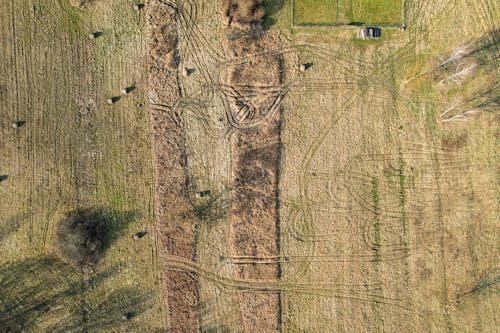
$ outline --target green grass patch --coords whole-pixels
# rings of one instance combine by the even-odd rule
[[[341,25],[345,24],[358,25],[399,25],[403,23],[403,12],[404,4],[403,0],[294,0],[294,24],[299,25]]]
[[[376,25],[397,25],[403,23],[403,0],[352,0],[352,12],[354,21],[365,24]]]
[[[294,23],[297,24],[335,24],[337,20],[337,0],[295,0],[294,5]]]

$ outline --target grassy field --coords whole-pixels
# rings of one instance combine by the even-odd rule
[[[179,80],[186,98],[184,115],[187,126],[188,167],[193,192],[207,189],[216,194],[198,231],[197,244],[199,255],[194,271],[200,274],[201,317],[202,327],[220,332],[250,332],[244,321],[260,319],[256,314],[246,312],[238,296],[252,288],[265,288],[266,292],[280,292],[282,332],[494,332],[498,323],[495,313],[499,303],[495,257],[499,242],[492,235],[498,233],[495,161],[496,128],[489,113],[466,125],[445,125],[440,117],[450,96],[457,96],[492,79],[488,76],[446,89],[436,78],[437,72],[404,82],[428,70],[462,41],[458,36],[450,39],[447,32],[459,17],[472,39],[481,38],[492,29],[490,11],[480,10],[465,16],[467,1],[438,4],[412,2],[409,11],[410,28],[386,33],[381,43],[358,43],[352,30],[319,28],[289,30],[288,4],[284,4],[270,30],[285,35],[279,48],[283,59],[284,83],[274,89],[287,91],[283,102],[282,151],[280,178],[280,249],[281,279],[277,282],[235,279],[235,271],[242,260],[233,253],[228,207],[231,201],[231,171],[230,138],[237,130],[227,122],[223,95],[217,92],[226,71],[241,62],[256,61],[253,57],[232,59],[221,53],[224,29],[211,18],[218,9],[207,1],[193,6],[184,16],[196,13],[195,25],[186,24],[186,33],[181,37],[180,49],[183,66],[195,66],[199,74]],[[275,258],[244,258],[257,266]],[[299,64],[308,62],[314,64],[304,75],[298,71]],[[193,195],[194,202],[207,202]]]
[[[345,24],[380,25],[401,25],[403,22],[403,6],[404,2],[401,0],[308,0],[294,0],[294,24],[299,25],[336,25]]]
[[[0,174],[9,176],[0,185],[0,247],[1,251],[0,302],[15,307],[9,318],[2,309],[2,323],[10,319],[31,332],[78,332],[86,329],[90,332],[153,332],[167,325],[160,305],[156,256],[149,112],[145,104],[145,38],[142,17],[134,11],[130,1],[120,0],[100,2],[90,9],[74,9],[68,1],[46,0],[2,1],[0,5],[0,100]],[[54,244],[54,233],[58,222],[67,212],[77,208],[95,208],[104,208],[114,212],[113,222],[128,224],[92,273],[83,275],[53,259],[56,255]],[[107,99],[120,94],[121,89],[135,83],[138,89],[111,106],[106,103]],[[145,229],[149,234],[139,241],[132,241],[132,234]],[[88,33],[100,30],[104,34],[96,40],[88,39]],[[120,316],[129,311],[135,314],[130,321],[123,322]],[[25,121],[24,126],[14,130],[13,121]]]
[[[461,45],[470,43],[494,45],[493,31],[498,28],[498,4],[494,1],[482,1],[471,10],[467,1],[409,1],[408,15],[409,29],[386,36],[383,43],[358,43],[352,30],[317,28],[292,30],[297,53],[286,55],[288,82],[298,84],[284,101],[283,152],[281,187],[282,212],[281,217],[283,272],[282,281],[291,287],[304,283],[310,285],[310,293],[285,292],[282,298],[283,331],[292,332],[496,332],[499,323],[496,313],[500,302],[496,254],[498,250],[498,214],[498,175],[494,165],[498,163],[497,145],[498,110],[478,109],[478,117],[463,121],[447,121],[448,111],[454,100],[475,100],[491,89],[498,93],[494,77],[499,70],[492,60],[499,52],[492,46],[487,60],[479,60],[482,56],[468,58],[456,67],[440,68],[440,64]],[[460,81],[452,81],[453,72],[465,68],[474,62],[481,63],[476,71]],[[450,36],[448,30],[458,24],[467,32],[468,40]],[[299,75],[297,63],[314,63],[307,75]]]
[[[0,177],[0,208],[0,324],[15,330],[20,325],[28,332],[170,332],[171,325],[159,270],[162,265],[197,277],[199,299],[182,299],[192,305],[202,332],[250,332],[268,319],[260,309],[269,309],[268,295],[279,295],[280,304],[271,314],[281,319],[279,332],[497,332],[499,325],[499,209],[497,77],[499,4],[493,0],[469,0],[407,1],[407,31],[386,31],[380,41],[358,41],[353,29],[318,27],[290,29],[290,1],[274,1],[268,24],[271,43],[246,56],[227,48],[227,25],[221,20],[219,2],[186,0],[177,8],[180,68],[195,69],[190,75],[178,77],[179,100],[175,104],[185,136],[189,204],[185,216],[197,215],[195,258],[191,260],[158,252],[151,147],[146,71],[147,51],[144,16],[132,9],[132,0],[96,1],[92,7],[78,11],[63,0],[0,0]],[[231,211],[236,190],[235,155],[242,154],[235,140],[243,125],[253,126],[254,141],[242,148],[253,149],[279,145],[278,217],[279,251],[270,255],[241,255],[238,250],[233,226],[239,216]],[[78,272],[58,259],[54,241],[57,225],[67,212],[79,208],[105,208],[122,230],[93,272]],[[347,23],[386,24],[400,22],[401,5],[384,1],[338,2],[295,0],[295,23]],[[254,123],[252,118],[232,119],[234,95],[250,110],[273,111],[261,98],[262,90],[271,101],[282,96],[280,134],[260,139],[268,117]],[[227,75],[252,66],[262,69],[259,75],[281,74],[281,83],[265,84],[231,86]],[[262,279],[236,274],[241,267],[278,266],[280,278]],[[244,189],[258,193],[267,179],[264,167]],[[273,73],[258,62],[268,54],[281,60]],[[470,52],[464,57],[445,62],[465,44]],[[245,294],[260,294],[262,302],[249,302]],[[123,95],[119,90],[135,83],[136,91]],[[149,234],[134,242],[132,234],[144,230]],[[107,105],[107,98],[122,95],[116,105]],[[98,39],[87,38],[92,31],[104,32]],[[313,64],[304,73],[298,70],[303,63]],[[13,121],[25,121],[24,127],[12,128]],[[174,221],[164,221],[170,227],[183,226]],[[458,24],[463,33],[449,34]],[[275,191],[258,195],[275,198]]]

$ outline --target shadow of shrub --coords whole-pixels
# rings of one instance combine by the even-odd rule
[[[264,24],[263,22],[264,29],[268,29],[268,28],[276,23],[276,18],[275,20],[274,15],[278,12],[284,7],[285,3],[286,0],[264,0],[263,2],[265,10],[266,15],[264,18]]]
[[[6,218],[4,222],[0,222],[0,242],[7,238],[18,231],[25,221],[29,218],[31,214],[29,212],[25,212],[25,213],[18,214],[9,218]]]

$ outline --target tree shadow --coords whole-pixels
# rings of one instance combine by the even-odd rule
[[[101,296],[101,291],[97,295],[97,299],[88,299],[89,291],[85,286],[83,275],[70,266],[55,258],[49,257],[35,257],[11,264],[0,266],[0,332],[20,333],[25,332],[51,332],[56,333],[101,331],[105,332],[124,331],[134,318],[147,310],[151,305],[152,295],[150,291],[137,288],[120,288],[105,296]],[[119,268],[115,267],[103,273],[98,277],[101,281],[114,275]]]
[[[441,61],[441,63],[433,73],[433,80],[439,84],[445,83],[449,86],[454,85],[454,91],[450,90],[456,96],[455,100],[442,115],[442,122],[457,121],[466,122],[475,118],[479,115],[485,113],[495,113],[500,106],[500,100],[499,87],[497,81],[494,76],[498,69],[498,59],[500,56],[500,49],[498,41],[500,38],[500,30],[496,29],[488,32],[479,38],[468,42],[456,48],[444,57],[445,61]],[[466,85],[462,83],[473,81],[482,84]]]
[[[67,261],[74,266],[80,268],[95,265],[116,240],[123,235],[129,224],[138,219],[140,215],[139,211],[120,212],[116,210],[105,207],[95,207],[93,208],[79,209],[68,213],[65,217],[59,224],[57,230],[56,244],[60,255]]]
[[[471,43],[472,48],[467,56],[473,56],[477,60],[480,65],[485,65],[490,64],[494,67],[498,66],[497,61],[500,56],[500,48],[499,44],[500,36],[500,29],[495,29],[497,30],[492,30],[486,33],[480,38]]]
[[[29,218],[31,214],[29,212],[25,212],[25,213],[18,214],[5,220],[5,221],[0,224],[0,241],[2,241],[7,238],[12,234],[18,231],[19,229],[25,221]]]
[[[70,316],[53,324],[48,331],[55,333],[76,332],[88,332],[101,331],[110,332],[119,329],[125,329],[135,317],[145,312],[151,305],[151,292],[146,291],[142,291],[136,288],[121,288],[111,293],[101,301],[95,302],[91,304],[85,304],[85,307],[78,307],[74,308]]]
[[[264,6],[266,14],[264,18],[263,26],[266,31],[268,29],[276,23],[276,20],[274,16],[284,7],[285,3],[286,0],[264,0]]]
[[[37,331],[38,324],[44,321],[44,315],[58,304],[62,304],[65,300],[79,294],[82,290],[79,282],[81,279],[75,270],[54,258],[41,257],[37,258],[31,258],[17,263],[0,266],[0,327],[4,328],[6,332],[12,332]]]

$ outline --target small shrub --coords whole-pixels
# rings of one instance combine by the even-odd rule
[[[68,214],[64,220],[60,222],[57,232],[57,244],[61,255],[70,263],[75,266],[81,267],[94,264],[99,260],[102,254],[104,241],[103,240],[103,235],[105,232],[105,223],[100,216],[96,216],[93,212],[85,211],[76,211]]]
[[[224,14],[228,20],[229,25],[233,24],[242,27],[254,27],[260,26],[263,22],[265,15],[263,0],[223,0],[223,6]]]
[[[78,268],[83,268],[95,265],[101,258],[114,239],[118,237],[120,232],[131,219],[132,216],[120,215],[111,210],[102,208],[94,208],[92,209],[83,209],[70,212],[66,216],[58,225],[57,232],[56,244],[60,254],[68,263]]]

